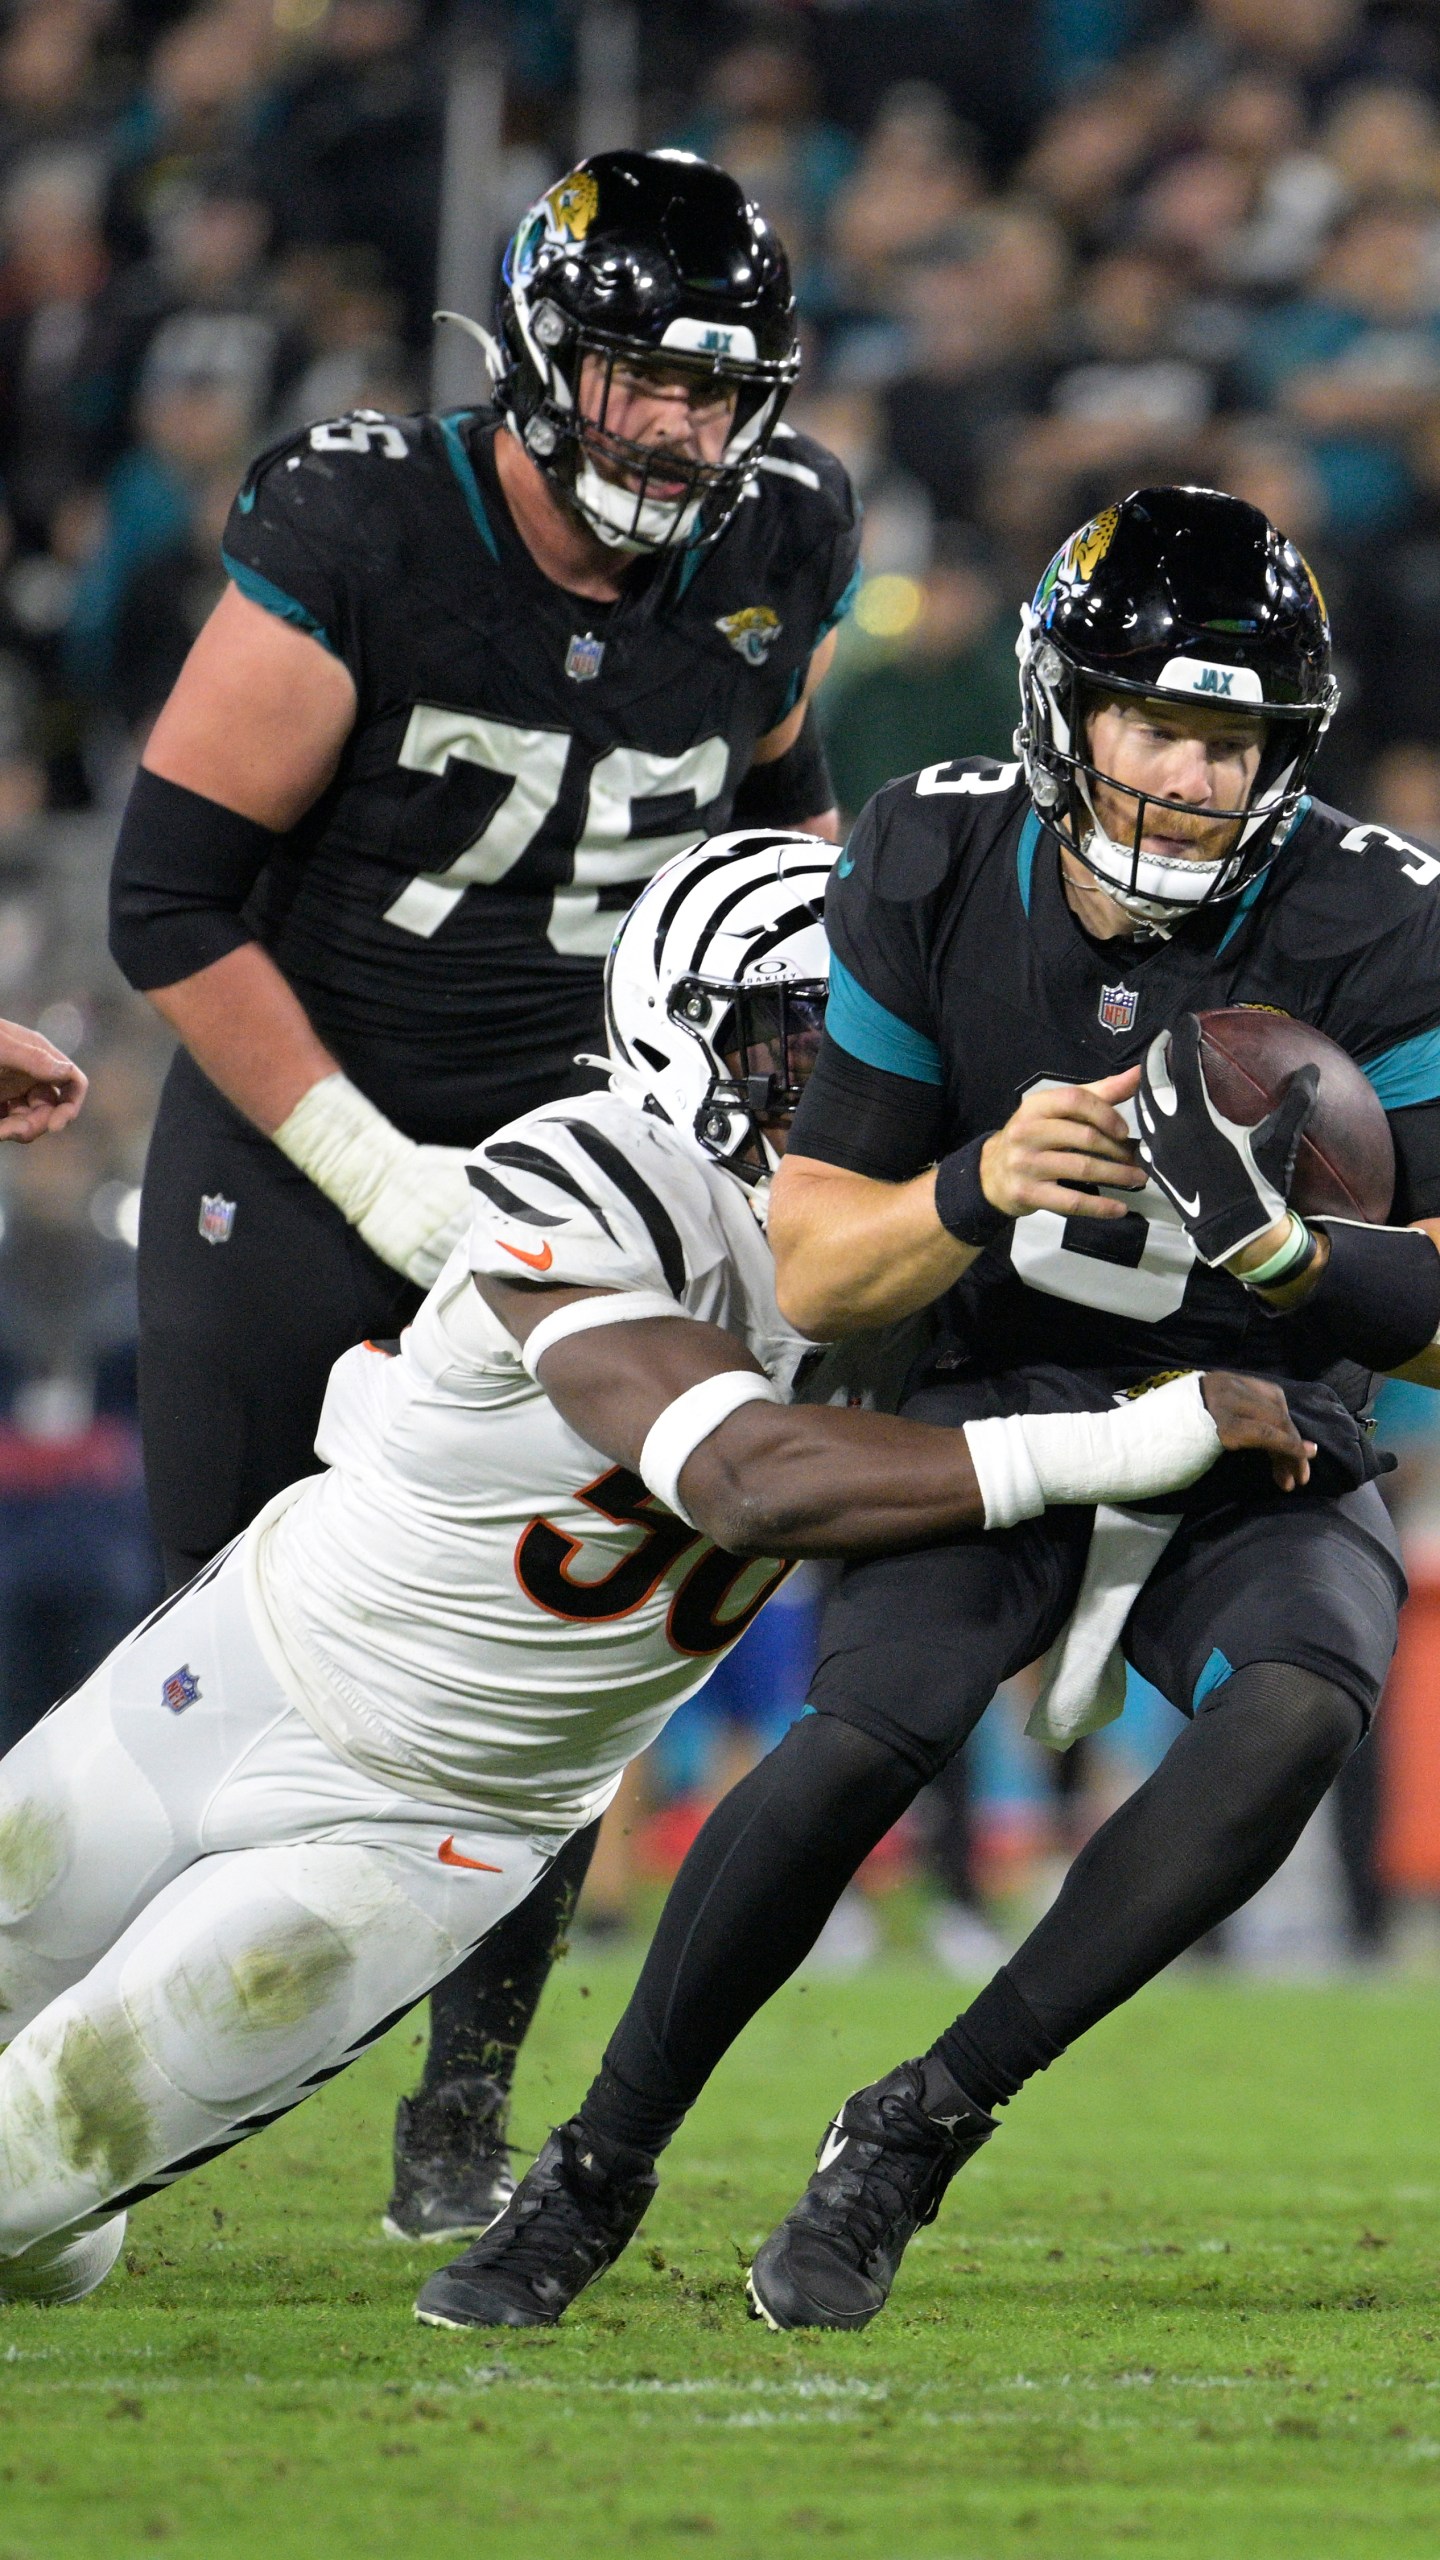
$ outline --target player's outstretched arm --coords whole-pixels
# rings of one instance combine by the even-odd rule
[[[40,1034],[16,1023],[0,1020],[0,1140],[24,1144],[64,1129],[79,1113],[87,1091],[87,1079],[80,1069]]]
[[[853,1557],[1034,1517],[1050,1502],[1140,1499],[1194,1482],[1224,1449],[1253,1449],[1268,1455],[1281,1486],[1304,1482],[1313,1448],[1296,1433],[1280,1390],[1269,1382],[1223,1375],[1181,1379],[1136,1402],[1103,1413],[1006,1417],[951,1429],[845,1409],[781,1404],[743,1345],[719,1328],[681,1317],[621,1321],[565,1336],[539,1351],[535,1372],[552,1402],[587,1444],[637,1471],[654,1492],[730,1553],[800,1557]],[[539,1323],[559,1310],[606,1293],[534,1289],[477,1279],[485,1300],[522,1347]]]
[[[889,1184],[790,1150],[775,1177],[767,1232],[775,1255],[777,1298],[786,1319],[813,1340],[832,1341],[900,1319],[934,1302],[1014,1219],[1041,1210],[1104,1221],[1126,1215],[1126,1203],[1076,1186],[1103,1183],[1112,1191],[1141,1190],[1147,1180],[1117,1106],[1135,1092],[1139,1070],[1133,1069],[1090,1085],[1037,1090],[1027,1094],[1007,1124],[909,1181]],[[967,1223],[975,1240],[962,1240]]]

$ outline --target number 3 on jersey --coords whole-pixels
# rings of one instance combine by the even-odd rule
[[[1172,1204],[1151,1180],[1142,1192],[1123,1194],[1129,1214],[1122,1220],[1062,1219],[1057,1212],[1035,1211],[1015,1221],[1011,1248],[1012,1269],[1030,1287],[1073,1303],[1147,1322],[1159,1322],[1179,1311],[1196,1257],[1195,1249]],[[1135,1131],[1133,1103],[1118,1105],[1133,1135]],[[1037,1079],[1040,1089],[1057,1085],[1059,1078]]]
[[[598,758],[590,773],[584,817],[574,850],[572,879],[554,890],[548,938],[557,952],[603,957],[617,918],[600,904],[602,890],[632,884],[636,889],[669,859],[702,840],[705,814],[723,792],[728,762],[727,743],[714,735],[671,757],[621,745]],[[385,921],[424,938],[433,935],[473,885],[493,885],[513,870],[538,837],[558,802],[573,743],[569,734],[419,703],[411,713],[398,760],[409,771],[440,776],[457,759],[510,779],[511,786],[477,836],[443,872],[417,875],[385,912]],[[642,833],[647,805],[690,798],[695,822],[662,834]]]

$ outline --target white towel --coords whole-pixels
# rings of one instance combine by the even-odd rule
[[[1130,1611],[1179,1524],[1182,1515],[1141,1512],[1101,1504],[1096,1509],[1085,1569],[1071,1617],[1043,1660],[1041,1691],[1026,1724],[1027,1734],[1057,1750],[1066,1750],[1078,1739],[1114,1720],[1123,1711],[1127,1671],[1119,1643]]]

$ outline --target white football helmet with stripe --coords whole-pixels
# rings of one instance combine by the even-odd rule
[[[828,989],[829,953],[823,925],[824,890],[839,847],[799,831],[750,827],[710,839],[661,869],[629,910],[612,944],[606,975],[608,1061],[617,1090],[685,1135],[753,1190],[764,1182],[779,1160],[766,1128],[793,1112],[818,1050]]]

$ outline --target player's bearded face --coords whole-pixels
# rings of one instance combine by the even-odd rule
[[[624,365],[588,352],[581,362],[580,405],[589,426],[585,442],[596,469],[619,487],[638,488],[641,477],[622,447],[639,446],[650,452],[672,451],[681,463],[717,464],[722,461],[735,413],[737,393],[702,368],[671,365]],[[652,469],[647,478],[648,495],[666,502],[684,494],[691,483],[683,468],[669,482]]]
[[[1090,788],[1097,818],[1114,843],[1132,845],[1140,796],[1148,797],[1141,850],[1173,859],[1218,862],[1232,850],[1240,831],[1240,819],[1207,815],[1207,811],[1244,811],[1258,770],[1265,731],[1260,721],[1224,707],[1117,698],[1099,703],[1088,718],[1088,754],[1097,776]],[[1179,808],[1155,807],[1156,800],[1182,803]]]

